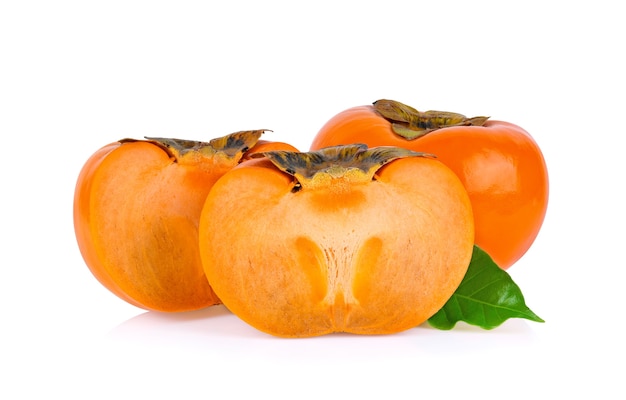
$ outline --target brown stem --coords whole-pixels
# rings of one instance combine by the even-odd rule
[[[374,108],[380,115],[391,123],[393,131],[397,134],[408,140],[413,140],[423,136],[432,131],[443,128],[455,126],[482,126],[487,121],[489,117],[475,117],[469,118],[461,114],[434,110],[421,112],[409,106],[397,101],[382,99],[373,103]]]
[[[307,188],[326,186],[337,180],[341,180],[353,182],[362,182],[371,181],[378,170],[384,165],[399,158],[423,156],[427,157],[432,155],[413,151],[399,147],[385,146],[370,148],[363,144],[352,144],[327,147],[316,151],[306,152],[282,151],[273,151],[265,152],[252,156],[260,157],[265,156],[279,169],[295,177],[301,187]]]
[[[261,136],[266,130],[257,130],[241,131],[229,134],[221,137],[215,138],[207,142],[170,138],[166,138],[146,137],[147,140],[161,147],[172,157],[179,160],[192,155],[199,155],[210,158],[217,154],[223,154],[227,159],[240,158],[243,153],[256,144]],[[130,141],[128,138],[124,141]]]

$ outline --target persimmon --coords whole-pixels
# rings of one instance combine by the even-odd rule
[[[208,192],[217,179],[244,159],[247,151],[253,151],[263,130],[238,132],[206,142],[159,138],[149,138],[145,140],[124,139],[102,147],[86,161],[78,177],[74,199],[74,224],[77,243],[87,266],[100,283],[123,300],[143,309],[170,312],[194,310],[221,303],[205,277],[198,249],[198,223],[201,210]],[[294,147],[283,143],[264,142],[261,148],[290,149]]]
[[[256,144],[242,155],[241,161],[248,161],[252,159],[256,153],[261,153],[266,151],[281,150],[294,151],[298,151],[298,149],[290,143],[274,141],[264,140],[258,140]]]
[[[461,114],[435,111],[420,112],[409,106],[392,100],[379,100],[372,105],[356,106],[340,112],[327,121],[314,137],[310,149],[315,150],[328,146],[353,143],[363,143],[369,146],[397,146],[417,151],[432,153],[458,175],[469,194],[474,212],[476,244],[488,253],[501,268],[508,269],[524,255],[535,240],[543,223],[547,209],[549,193],[548,171],[541,149],[531,135],[521,127],[511,123],[482,117],[467,118]]]
[[[206,275],[214,290],[225,306],[244,321],[263,332],[280,337],[308,337],[340,332],[359,334],[387,334],[402,331],[419,325],[440,309],[452,295],[462,280],[470,262],[474,241],[473,217],[469,197],[457,176],[442,163],[421,153],[395,147],[368,148],[362,144],[327,148],[316,152],[267,151],[227,172],[213,187],[206,200],[200,217],[199,236],[200,255]]]

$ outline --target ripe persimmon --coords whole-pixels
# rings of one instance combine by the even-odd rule
[[[541,150],[531,135],[519,126],[503,121],[490,120],[486,117],[466,118],[461,114],[433,111],[421,112],[401,103],[388,100],[380,100],[371,105],[353,107],[340,112],[327,121],[314,137],[310,149],[315,150],[328,146],[353,143],[363,143],[369,146],[397,146],[417,151],[432,153],[456,173],[463,183],[470,197],[474,211],[476,244],[489,254],[501,268],[508,269],[525,254],[535,240],[543,223],[547,209],[549,192],[547,167]]]
[[[269,151],[228,171],[213,187],[204,204],[199,225],[200,253],[206,276],[223,304],[244,321],[261,331],[280,337],[307,337],[339,332],[362,334],[388,334],[412,328],[425,321],[445,304],[463,279],[471,258],[474,241],[473,217],[469,197],[457,176],[442,163],[423,154],[395,147],[368,148],[362,144],[328,148],[315,152]]]
[[[204,275],[198,248],[198,221],[206,196],[216,180],[246,157],[246,151],[253,151],[263,130],[238,132],[206,142],[157,138],[142,140],[124,139],[105,146],[94,153],[84,165],[78,177],[74,199],[74,224],[77,243],[87,266],[100,283],[123,300],[144,309],[168,312],[194,310],[221,303]],[[293,145],[265,142],[262,148],[293,149]]]
[[[284,142],[271,141],[265,140],[258,140],[256,144],[251,148],[243,154],[241,161],[247,161],[252,159],[256,153],[261,153],[266,151],[281,150],[294,151],[298,151],[298,149],[292,145],[288,143]]]

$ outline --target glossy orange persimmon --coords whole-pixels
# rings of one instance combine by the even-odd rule
[[[433,154],[456,173],[463,183],[470,197],[473,206],[476,230],[476,244],[488,253],[501,268],[507,269],[524,255],[537,237],[544,220],[548,205],[549,185],[547,167],[541,150],[530,134],[520,127],[511,123],[479,117],[472,119],[453,113],[432,112],[421,113],[403,104],[387,100],[380,100],[373,105],[359,106],[347,109],[334,116],[321,128],[312,141],[311,150],[340,144],[363,143],[372,146],[392,145]]]
[[[213,187],[203,207],[199,225],[200,253],[206,275],[223,304],[243,320],[259,330],[279,337],[307,337],[339,332],[362,334],[386,334],[402,331],[419,325],[440,309],[455,291],[467,271],[474,243],[474,224],[469,198],[457,176],[441,162],[404,149],[396,148],[369,149],[357,145],[337,147],[318,152],[270,151],[227,172]]]
[[[168,312],[194,310],[220,303],[204,275],[198,248],[198,222],[202,206],[210,189],[219,178],[246,157],[246,152],[253,151],[263,130],[233,133],[206,143],[173,139],[123,140],[105,146],[94,153],[83,166],[76,184],[74,200],[74,224],[77,243],[86,264],[98,281],[117,296],[131,304],[144,309]],[[263,142],[261,148],[290,149],[294,147],[283,143]]]

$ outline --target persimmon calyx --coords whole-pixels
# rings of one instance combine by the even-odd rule
[[[381,99],[373,102],[374,110],[378,113],[392,124],[392,130],[397,134],[408,140],[413,140],[423,136],[432,131],[446,127],[457,126],[482,126],[490,118],[482,116],[469,118],[461,114],[450,112],[432,110],[421,112],[405,104],[392,100]]]
[[[297,187],[302,188],[328,187],[339,184],[348,184],[372,181],[377,171],[384,165],[396,159],[408,157],[434,157],[433,155],[392,146],[384,146],[369,148],[364,144],[352,144],[327,147],[316,151],[306,152],[284,151],[280,150],[264,152],[252,155],[255,157],[266,157],[280,170],[293,176],[296,180]]]
[[[200,158],[214,158],[221,157],[225,159],[238,162],[244,153],[258,142],[262,134],[268,130],[262,129],[258,130],[239,131],[221,137],[215,138],[207,142],[170,138],[146,137],[146,139],[164,149],[170,156],[180,163],[187,161],[194,163]]]

